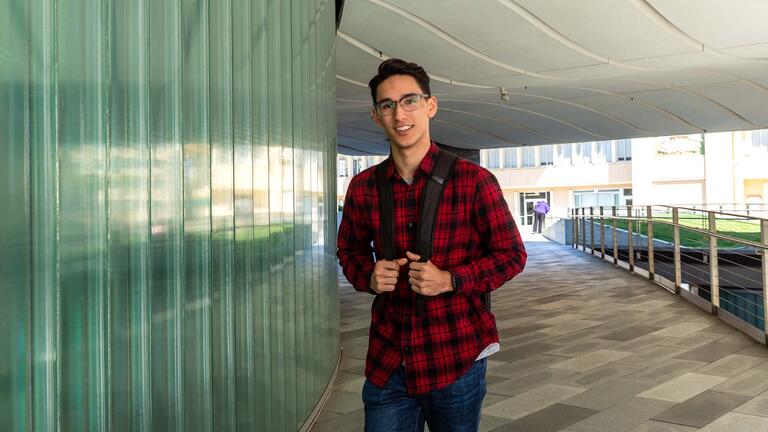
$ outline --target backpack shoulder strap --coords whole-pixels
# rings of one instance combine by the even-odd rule
[[[458,158],[455,154],[441,149],[431,176],[428,180],[422,193],[417,236],[417,252],[421,257],[422,262],[429,260],[432,254],[432,248],[436,215],[443,194],[443,190],[446,182],[450,177],[452,172]]]
[[[391,183],[386,179],[387,164],[392,162],[388,159],[376,166],[375,171],[375,175],[379,201],[380,228],[382,239],[381,248],[384,256],[382,258],[393,261],[395,252],[394,241],[394,201],[392,187]]]

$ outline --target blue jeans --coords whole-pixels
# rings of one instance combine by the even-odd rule
[[[485,379],[487,360],[485,358],[475,362],[468,372],[452,384],[442,389],[418,396],[409,396],[406,389],[404,368],[400,367],[392,375],[383,388],[377,387],[366,380],[362,393],[365,410],[365,432],[423,432],[425,423],[429,426],[430,432],[476,432],[479,426],[482,402],[486,392],[486,383]]]

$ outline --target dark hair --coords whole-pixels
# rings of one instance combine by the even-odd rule
[[[377,92],[377,87],[388,78],[394,75],[408,75],[413,77],[416,81],[424,94],[431,95],[429,84],[430,79],[425,70],[420,66],[414,63],[407,62],[401,59],[392,58],[384,61],[379,65],[377,75],[370,79],[369,86],[373,103],[376,104]]]

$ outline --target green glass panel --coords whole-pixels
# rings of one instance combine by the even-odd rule
[[[0,208],[0,311],[0,353],[0,418],[0,430],[13,432],[29,430],[32,424],[27,414],[32,407],[31,375],[33,366],[29,360],[28,353],[31,346],[31,324],[29,310],[32,301],[30,288],[32,283],[30,255],[31,251],[30,232],[31,228],[30,211],[31,192],[29,181],[29,131],[27,125],[29,88],[26,80],[29,72],[29,39],[28,24],[30,15],[28,3],[0,3],[0,105],[0,202],[4,203]]]
[[[0,0],[0,200],[14,204],[0,207],[0,322],[4,329],[0,339],[0,430],[129,430],[196,431],[231,430],[292,431],[301,427],[327,386],[339,353],[337,276],[335,256],[335,206],[335,153],[334,3],[327,1],[181,0],[177,2],[54,0],[42,1]]]

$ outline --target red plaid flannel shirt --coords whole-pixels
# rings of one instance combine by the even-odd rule
[[[415,314],[415,293],[409,288],[406,265],[402,268],[395,291],[377,295],[373,303],[365,375],[375,385],[384,386],[392,373],[405,361],[406,383],[409,394],[416,395],[440,389],[454,382],[467,371],[484,348],[499,340],[494,317],[484,306],[480,294],[490,292],[523,270],[527,255],[522,241],[496,178],[487,170],[469,161],[458,159],[452,176],[446,184],[436,218],[434,230],[432,263],[440,269],[449,271],[454,275],[455,291],[427,299],[424,317]],[[378,197],[374,166],[353,177],[348,188],[338,235],[338,255],[344,274],[356,290],[370,293],[370,279],[375,263],[373,255],[382,256]],[[413,183],[409,186],[397,173],[390,158],[386,160],[388,179],[393,185],[395,228],[395,258],[405,257],[405,251],[415,252],[419,204],[422,192],[436,161],[439,148],[433,143],[415,173]]]

